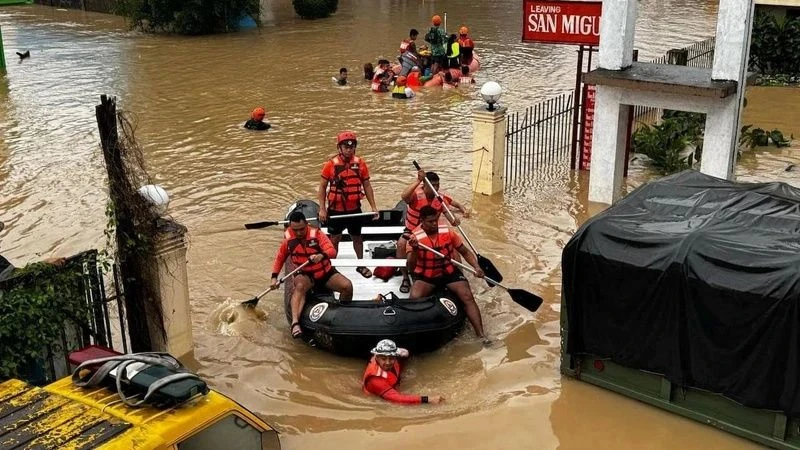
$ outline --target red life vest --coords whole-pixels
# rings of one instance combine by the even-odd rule
[[[378,70],[373,77],[371,84],[371,88],[373,92],[385,92],[382,86],[382,81],[384,77],[385,70],[379,69]]]
[[[449,260],[442,258],[427,250],[420,248],[417,251],[417,258],[416,265],[413,272],[428,279],[434,279],[445,275],[449,275],[455,273],[455,267]],[[435,241],[430,238],[421,227],[416,227],[413,232],[418,242],[436,250],[448,258],[453,258],[456,251],[451,242],[451,232],[449,228],[445,226],[439,226]]]
[[[288,242],[288,248],[290,257],[293,263],[298,266],[308,261],[310,256],[319,253],[324,253],[320,245],[318,236],[320,232],[317,228],[313,227],[307,226],[306,236],[305,240],[300,240],[295,234],[291,227],[286,228],[285,233],[285,238]],[[327,257],[322,259],[319,263],[310,263],[301,270],[302,273],[306,274],[315,280],[320,278],[326,274],[331,268],[330,260]]]
[[[329,210],[340,211],[352,211],[360,208],[360,201],[364,196],[361,176],[360,172],[362,161],[358,156],[353,156],[349,162],[344,162],[338,154],[332,159],[334,171],[334,178],[330,180],[328,193],[327,197]]]
[[[399,48],[399,52],[402,54],[406,52],[413,41],[410,39],[404,39],[401,43]]]
[[[420,72],[416,71],[411,71],[407,77],[407,86],[412,88],[421,86],[420,85]]]
[[[371,394],[366,388],[366,384],[369,378],[374,376],[384,378],[388,381],[389,385],[393,388],[399,382],[401,370],[399,362],[395,360],[393,367],[390,371],[383,370],[377,362],[376,357],[373,356],[367,366],[363,375],[362,382],[362,390],[367,394]]]
[[[412,231],[420,225],[420,220],[419,211],[425,206],[429,205],[434,208],[437,212],[442,213],[444,208],[441,201],[436,196],[432,200],[428,200],[427,196],[426,196],[422,187],[418,187],[414,192],[414,196],[416,199],[414,206],[408,205],[406,215],[405,227]]]

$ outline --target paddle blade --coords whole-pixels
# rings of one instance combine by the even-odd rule
[[[479,265],[484,272],[485,276],[497,282],[503,282],[503,277],[502,275],[492,262],[492,261],[486,258],[481,255],[477,255],[477,260]],[[492,287],[496,285],[487,280],[488,287]]]
[[[244,225],[246,230],[247,229],[256,229],[265,228],[271,226],[276,225],[280,222],[274,221],[262,221],[264,222],[247,223]]]
[[[529,311],[536,312],[543,302],[543,299],[537,295],[522,289],[508,289],[508,292],[512,300]]]
[[[260,300],[259,297],[253,297],[252,299],[245,301],[241,303],[241,306],[248,308],[255,308]]]

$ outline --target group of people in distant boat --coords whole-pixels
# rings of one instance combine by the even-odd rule
[[[377,60],[377,67],[370,63],[364,64],[364,78],[371,83],[371,91],[376,92],[391,92],[393,98],[405,99],[414,97],[416,90],[420,87],[440,86],[446,90],[461,85],[474,83],[473,74],[481,67],[474,52],[475,44],[469,36],[469,29],[465,26],[461,26],[458,34],[448,34],[441,26],[443,21],[439,15],[432,16],[431,26],[424,37],[425,44],[418,46],[419,30],[411,29],[408,37],[400,43],[398,63],[392,63],[386,59]]]
[[[373,218],[378,219],[378,214],[368,166],[365,160],[355,154],[359,140],[353,131],[341,131],[336,138],[337,154],[324,162],[317,193],[320,222],[327,224],[327,233],[310,225],[302,212],[296,211],[289,215],[289,223],[272,267],[271,285],[276,288],[280,283],[278,277],[286,261],[290,260],[296,266],[303,266],[293,278],[293,289],[290,300],[291,318],[290,332],[293,338],[303,338],[300,317],[308,291],[338,291],[340,303],[349,303],[353,297],[353,286],[351,281],[337,270],[331,263],[338,253],[338,245],[346,228],[351,238],[357,259],[363,259],[363,247],[362,226],[365,221],[361,201],[366,198]],[[484,275],[475,255],[463,242],[461,237],[450,229],[444,219],[454,226],[459,224],[459,219],[449,213],[449,206],[469,217],[465,207],[447,195],[436,195],[439,187],[438,174],[419,170],[415,179],[400,195],[407,205],[405,229],[397,244],[397,258],[407,259],[400,291],[410,294],[410,298],[423,298],[438,290],[446,288],[459,298],[464,306],[467,317],[478,337],[485,339],[481,314],[465,276],[451,260],[463,260],[475,269],[475,275],[481,279]],[[355,269],[362,277],[369,278],[374,275],[368,267],[360,266]],[[446,257],[439,256],[424,247],[435,250]]]

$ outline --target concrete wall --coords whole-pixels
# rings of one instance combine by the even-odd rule
[[[34,3],[53,7],[71,9],[77,9],[89,11],[113,14],[118,0],[34,0]]]

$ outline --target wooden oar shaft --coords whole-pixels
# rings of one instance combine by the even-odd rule
[[[429,181],[426,175],[423,179],[427,186],[433,191],[434,195],[438,198],[444,209],[448,217],[451,222],[455,222],[455,217],[447,205],[443,198],[433,186],[430,180]],[[464,238],[471,250],[477,255],[478,253],[475,247],[462,228],[460,224],[456,227]],[[421,170],[421,168],[415,160],[414,162],[415,167],[419,170]]]
[[[440,257],[447,260],[461,268],[468,271],[474,275],[476,273],[475,269],[470,266],[453,259],[449,258],[436,250],[421,243],[418,243],[419,247],[431,252]],[[484,280],[500,287],[508,291],[509,288],[496,281],[484,276]]]

